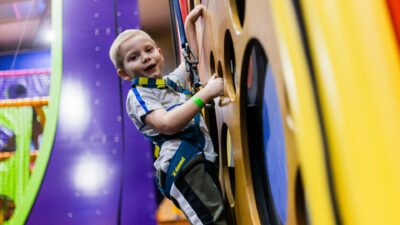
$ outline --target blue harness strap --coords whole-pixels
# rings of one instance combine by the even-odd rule
[[[200,112],[194,118],[194,124],[187,126],[184,130],[173,135],[160,134],[155,136],[149,136],[142,133],[145,137],[154,143],[156,143],[155,155],[158,159],[158,152],[161,148],[162,144],[166,141],[174,139],[180,139],[181,143],[171,160],[166,175],[165,184],[160,186],[156,177],[156,184],[159,189],[166,197],[170,198],[170,192],[172,185],[178,177],[185,165],[192,159],[199,154],[202,154],[205,163],[204,147],[205,145],[205,139],[203,134],[200,130]],[[134,79],[131,87],[135,90],[137,86],[152,88],[157,88],[161,89],[169,87],[176,91],[192,96],[193,94],[179,85],[170,80],[156,79],[140,77]]]
[[[158,182],[158,179],[156,179],[156,183],[159,189],[166,197],[170,198],[170,192],[173,184],[178,177],[185,165],[196,156],[199,154],[203,154],[204,163],[205,161],[205,157],[203,149],[205,145],[205,141],[204,136],[199,129],[199,124],[200,114],[198,113],[195,118],[195,125],[190,126],[182,132],[181,141],[182,141],[180,145],[171,160],[166,175],[165,183],[165,187],[163,189]],[[196,129],[190,129],[194,127]]]
[[[138,86],[143,87],[152,88],[156,88],[161,89],[170,88],[178,92],[191,96],[193,96],[193,93],[183,87],[180,83],[176,83],[169,79],[158,79],[142,77],[138,77],[133,80],[132,84],[132,88],[134,88]]]
[[[175,139],[180,139],[181,143],[171,160],[166,174],[165,185],[160,185],[156,176],[156,184],[159,189],[166,197],[170,198],[170,192],[172,185],[175,181],[186,164],[198,154],[203,154],[204,161],[205,159],[204,153],[205,139],[202,133],[199,128],[200,114],[199,112],[195,117],[195,124],[187,126],[184,130],[176,134],[172,135],[166,135],[162,134],[155,136],[150,136],[144,135],[145,137],[154,142],[155,142],[160,149],[162,145],[165,141]]]
[[[169,79],[158,79],[143,77],[136,77],[133,81],[131,86],[136,98],[147,114],[149,111],[144,101],[141,97],[136,87],[138,86],[141,87],[151,88],[164,89],[169,88],[178,92],[185,94],[190,97],[193,96],[193,93],[183,87],[180,83],[176,83]]]
[[[176,15],[176,19],[178,23],[179,30],[180,40],[182,44],[182,46],[188,42],[186,36],[184,28],[184,23],[182,17],[180,5],[179,0],[173,0],[173,4],[175,15]]]

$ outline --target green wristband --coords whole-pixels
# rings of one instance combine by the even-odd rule
[[[194,95],[195,96],[192,96],[191,100],[195,103],[201,108],[202,108],[206,105],[204,103],[198,96]]]

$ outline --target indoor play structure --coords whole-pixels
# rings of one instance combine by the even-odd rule
[[[206,5],[207,11],[196,25],[200,49],[198,71],[200,82],[206,82],[211,74],[216,73],[225,80],[225,93],[203,110],[215,148],[219,152],[220,178],[230,224],[247,225],[347,224],[352,225],[377,224],[400,224],[398,213],[400,198],[400,145],[398,139],[400,132],[400,12],[400,2],[395,0],[361,1],[271,0],[170,0],[172,30],[177,64],[181,57],[182,32],[179,25],[189,11],[199,4]],[[56,38],[51,47],[52,64],[44,70],[17,70],[1,72],[0,124],[9,128],[3,132],[8,144],[15,135],[15,153],[0,163],[0,195],[10,196],[15,206],[15,213],[4,224],[134,224],[147,225],[161,223],[156,216],[157,205],[152,164],[152,145],[136,131],[125,112],[125,97],[130,87],[119,80],[108,57],[108,49],[117,34],[128,28],[140,28],[138,1],[102,1],[52,0],[52,25]],[[11,100],[5,86],[6,79],[36,77],[45,75],[52,78],[48,94],[38,93]],[[38,156],[30,147],[34,119],[44,127]],[[35,168],[30,172],[30,155],[34,156]]]

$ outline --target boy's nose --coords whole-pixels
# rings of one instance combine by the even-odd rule
[[[151,59],[150,58],[147,54],[145,55],[144,55],[142,59],[143,59],[143,62],[146,62]]]

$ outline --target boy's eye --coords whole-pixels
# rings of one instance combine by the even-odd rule
[[[134,55],[129,58],[132,60],[136,60],[138,58]]]
[[[146,52],[151,52],[152,50],[152,48],[148,48],[147,47]]]

